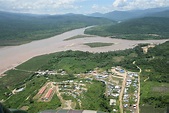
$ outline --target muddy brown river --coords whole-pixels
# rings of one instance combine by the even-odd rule
[[[0,75],[1,75],[6,71],[17,66],[22,63],[32,58],[33,57],[40,55],[52,53],[61,51],[72,50],[76,50],[94,52],[105,52],[110,51],[123,50],[134,47],[140,43],[153,43],[158,44],[166,42],[168,40],[144,40],[140,41],[140,40],[135,41],[131,40],[115,39],[114,39],[107,37],[101,37],[97,36],[91,37],[82,38],[71,40],[65,41],[63,40],[74,36],[84,34],[84,30],[87,28],[80,28],[82,29],[77,29],[70,31],[64,33],[47,39],[40,40],[25,44],[17,46],[13,46],[3,47],[0,48]],[[84,45],[84,43],[90,43],[92,42],[101,42],[114,43],[114,45],[105,47],[91,48],[88,46]]]

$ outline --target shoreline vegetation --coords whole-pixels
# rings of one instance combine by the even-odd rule
[[[105,43],[99,42],[95,42],[93,43],[87,43],[83,44],[86,45],[92,48],[100,47],[111,46],[115,43]]]
[[[65,41],[76,39],[83,38],[89,38],[94,36],[90,35],[87,35],[83,34],[85,35],[77,35],[64,40]]]
[[[97,41],[97,36],[89,38],[85,38],[86,41],[84,41],[84,39],[75,40],[68,42],[70,41],[62,41],[65,39],[70,37],[79,35],[83,35],[86,28],[81,28],[83,29],[78,29],[71,31],[69,31],[60,35],[55,36],[55,37],[44,40],[34,41],[34,42],[18,46],[8,47],[10,46],[6,47],[0,49],[1,56],[1,60],[0,63],[5,65],[0,66],[1,74],[10,68],[10,69],[26,61],[34,56],[43,55],[43,54],[52,53],[59,51],[73,50],[77,50],[77,48],[80,50],[84,51],[95,52],[103,52],[120,50],[124,50],[129,48],[133,48],[140,43],[151,43],[158,44],[166,42],[168,40],[159,40],[141,41],[132,41],[117,39],[113,39],[109,38],[99,37]],[[103,42],[108,43],[113,42],[115,45],[108,47],[103,47],[102,49],[92,48],[91,48],[87,46],[80,46],[84,44],[84,43],[91,42]],[[8,60],[12,61],[7,63],[6,58],[10,58]],[[45,48],[45,52],[44,50],[43,48]],[[89,28],[91,27],[86,27]],[[16,52],[17,54],[14,53]]]
[[[168,65],[166,61],[168,61],[168,53],[169,48],[168,47],[169,41],[165,43],[158,45],[154,48],[150,48],[146,55],[144,54],[141,47],[146,45],[140,45],[132,49],[103,53],[93,53],[77,51],[71,51],[59,52],[41,56],[35,57],[24,63],[16,67],[16,69],[10,70],[4,74],[8,74],[0,79],[0,100],[4,100],[5,105],[10,108],[20,108],[23,106],[29,106],[29,111],[39,110],[41,106],[45,107],[42,109],[53,108],[54,104],[40,103],[32,99],[37,92],[37,88],[39,88],[47,81],[46,77],[51,80],[56,80],[56,81],[69,79],[70,80],[75,79],[74,74],[84,73],[92,70],[97,67],[103,70],[109,69],[113,66],[119,66],[123,67],[128,70],[131,70],[137,72],[139,71],[135,65],[133,65],[133,61],[136,61],[136,64],[142,69],[141,78],[141,98],[140,102],[141,110],[142,111],[147,108],[147,104],[152,107],[158,111],[158,108],[162,108],[164,111],[167,106],[168,102],[167,97],[168,99],[169,95],[166,92],[169,87]],[[43,77],[38,77],[32,72],[40,70],[58,70],[61,69],[65,70],[68,74],[68,76],[60,76],[62,75],[50,76],[46,75]],[[11,91],[16,88],[24,85],[22,84],[27,84],[25,90],[15,95],[11,95]],[[91,104],[97,109],[98,104]],[[56,99],[58,102],[58,108],[60,104],[57,97]],[[148,80],[144,81],[148,76],[149,78]],[[104,111],[101,107],[99,110]],[[25,100],[28,96],[29,100]],[[47,108],[44,106],[49,105]],[[19,83],[18,81],[24,81]],[[32,95],[31,92],[35,92]],[[35,105],[37,109],[35,109]]]

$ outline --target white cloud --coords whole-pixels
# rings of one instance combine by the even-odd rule
[[[144,9],[151,8],[160,7],[164,7],[169,6],[169,0],[115,0],[112,5],[114,9],[126,10],[137,9]]]
[[[50,14],[69,13],[86,13],[101,12],[103,13],[108,12],[114,10],[125,10],[138,9],[142,9],[158,7],[162,7],[169,6],[169,0],[0,0],[0,11],[22,12],[27,13]],[[111,2],[114,1],[113,3]]]
[[[91,10],[92,14],[94,12],[100,12],[105,13],[111,11],[111,6],[107,6],[106,8],[106,6],[102,6],[95,4],[93,4],[92,7],[92,12]]]
[[[100,7],[98,5],[94,4],[93,3],[92,9],[98,9]]]
[[[127,0],[115,0],[113,4],[114,7],[122,7],[126,5],[127,4]]]
[[[4,10],[21,12],[36,13],[50,13],[48,12],[55,13],[59,13],[58,11],[62,9],[63,10],[73,9],[77,9],[80,7],[73,4],[76,2],[83,1],[85,0],[0,0],[0,10]]]

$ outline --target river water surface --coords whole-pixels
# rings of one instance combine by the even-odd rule
[[[40,55],[52,53],[61,51],[70,50],[76,50],[94,52],[105,52],[110,51],[123,50],[134,47],[140,43],[153,43],[158,44],[166,42],[168,40],[139,40],[135,41],[131,40],[115,39],[114,39],[107,37],[101,37],[97,36],[91,37],[82,38],[71,40],[65,41],[63,40],[74,36],[84,34],[84,30],[87,28],[82,28],[78,29],[70,31],[64,33],[47,39],[40,40],[25,44],[17,46],[13,46],[3,47],[0,48],[0,75],[2,75],[5,71],[15,67],[24,62],[32,58],[33,57]],[[90,43],[92,42],[101,42],[114,43],[114,45],[105,47],[91,48],[88,46],[84,45],[84,43]]]

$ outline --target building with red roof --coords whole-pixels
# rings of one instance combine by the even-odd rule
[[[52,87],[51,89],[48,89],[50,90],[46,93],[45,98],[45,99],[49,99],[49,98],[51,95],[53,91]]]
[[[43,94],[46,89],[46,87],[42,87],[38,93],[39,94]]]

